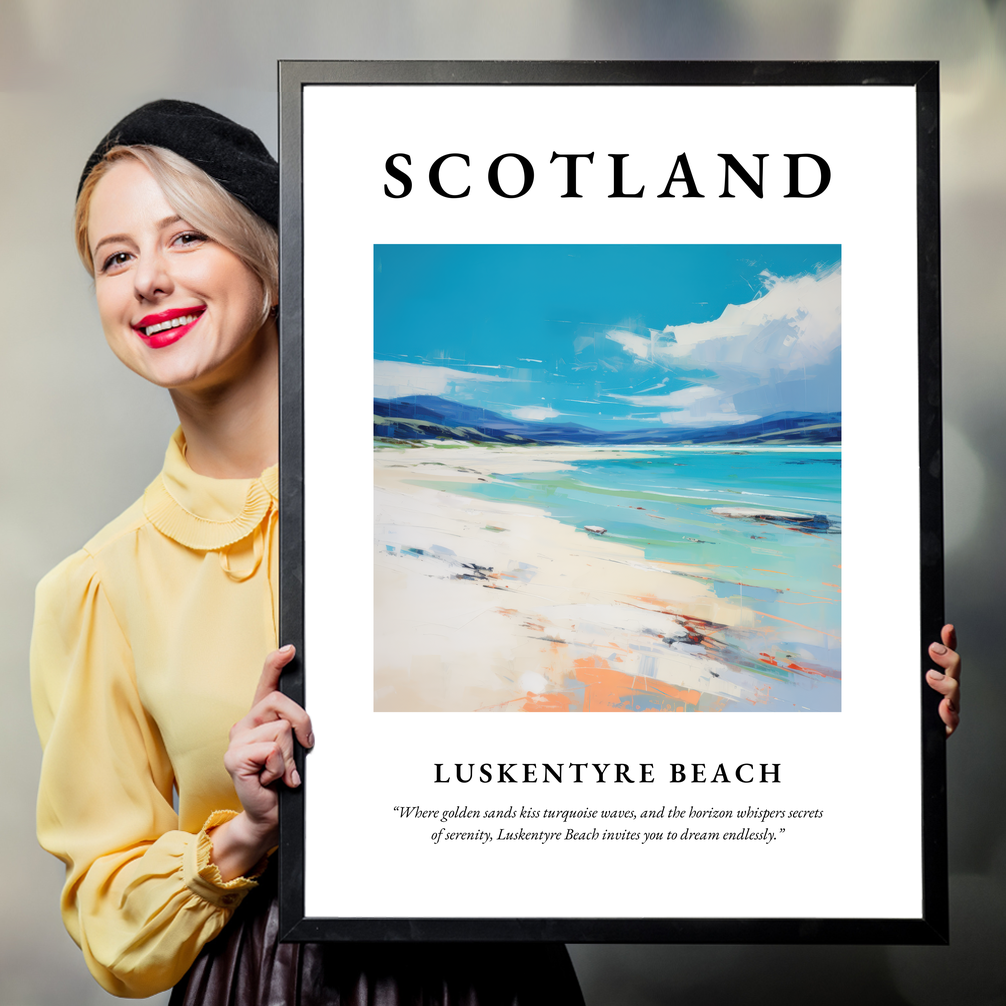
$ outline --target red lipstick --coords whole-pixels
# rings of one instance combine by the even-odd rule
[[[172,309],[145,316],[132,326],[135,333],[151,348],[161,348],[178,341],[192,329],[206,309],[204,305]],[[182,324],[177,323],[182,319],[190,319]]]

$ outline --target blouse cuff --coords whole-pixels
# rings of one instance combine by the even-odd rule
[[[236,817],[239,812],[232,810],[221,810],[212,812],[193,842],[186,843],[183,859],[183,878],[188,888],[203,899],[220,908],[233,909],[243,900],[248,891],[258,886],[256,880],[264,871],[269,863],[266,855],[247,875],[224,881],[218,867],[211,860],[213,846],[208,831]]]

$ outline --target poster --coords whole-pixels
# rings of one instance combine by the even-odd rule
[[[920,546],[939,518],[918,459],[932,447],[932,408],[918,397],[935,364],[918,346],[938,331],[935,260],[920,253],[922,223],[935,219],[934,163],[920,173],[919,67],[505,64],[285,64],[282,73],[284,440],[284,638],[301,639],[301,687],[321,742],[306,760],[304,793],[284,795],[284,910],[293,938],[940,940],[939,754],[924,758],[921,633],[939,618],[940,599],[921,572]]]

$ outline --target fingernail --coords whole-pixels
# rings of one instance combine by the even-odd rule
[[[313,747],[315,744],[315,738],[313,732],[308,734],[306,741],[306,747]]]
[[[292,783],[294,787],[299,787],[301,784],[301,780],[298,770],[294,769],[291,776]]]
[[[285,655],[292,652],[294,648],[292,644],[287,644],[281,648],[279,652]]]
[[[948,652],[946,647],[940,643],[933,643],[930,648],[932,652],[939,654],[944,654]]]
[[[944,674],[934,669],[930,669],[928,672],[928,675],[935,680],[942,680],[945,676]]]

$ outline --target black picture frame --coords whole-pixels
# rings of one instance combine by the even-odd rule
[[[922,770],[922,816],[918,831],[923,867],[923,902],[919,918],[444,918],[312,917],[305,914],[305,808],[312,795],[310,761],[300,749],[296,756],[304,784],[299,790],[282,790],[279,865],[281,933],[286,941],[526,941],[676,943],[938,944],[948,942],[948,904],[944,728],[937,715],[938,696],[924,684],[928,643],[939,638],[944,606],[943,587],[940,332],[939,76],[935,62],[424,62],[282,61],[279,66],[281,197],[280,221],[281,445],[281,566],[280,641],[298,646],[298,656],[283,675],[283,691],[311,711],[309,681],[310,653],[304,647],[304,570],[310,559],[304,548],[304,464],[302,132],[302,98],[305,86],[379,85],[449,86],[600,85],[787,87],[806,85],[878,88],[897,86],[914,88],[916,108],[919,446],[921,637],[904,645],[917,647],[922,715],[919,752]]]

